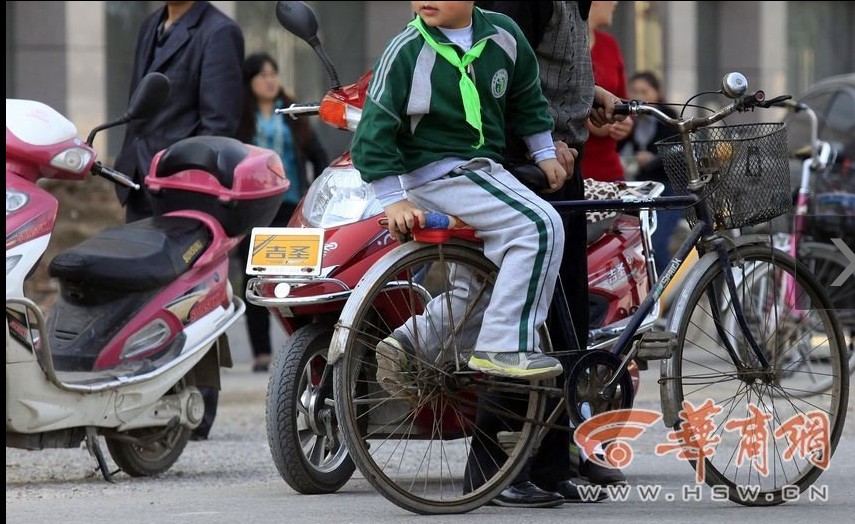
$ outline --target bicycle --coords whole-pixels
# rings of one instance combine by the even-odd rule
[[[705,468],[707,484],[727,486],[731,501],[749,505],[781,504],[785,484],[806,489],[822,471],[807,458],[772,461],[772,475],[765,477],[731,463],[739,444],[722,427],[730,415],[747,413],[751,404],[773,413],[765,424],[772,435],[789,415],[798,416],[817,409],[828,417],[828,453],[833,453],[842,430],[848,399],[848,374],[843,372],[843,337],[826,295],[814,277],[790,256],[751,236],[731,241],[718,231],[764,222],[787,212],[791,204],[783,124],[762,124],[710,127],[732,113],[775,104],[782,97],[766,102],[762,91],[746,95],[747,80],[740,74],[727,75],[722,90],[735,101],[710,116],[673,120],[653,107],[634,101],[621,108],[632,115],[648,114],[678,128],[680,140],[660,145],[673,186],[686,188],[686,194],[669,197],[553,203],[564,211],[667,209],[685,208],[693,229],[611,349],[582,352],[554,351],[544,330],[541,350],[558,357],[575,359],[561,388],[553,381],[527,382],[488,376],[467,370],[466,364],[498,269],[481,254],[473,231],[446,223],[443,229],[414,231],[414,239],[389,252],[369,269],[346,303],[331,341],[328,361],[334,364],[335,409],[350,456],[368,481],[392,503],[418,514],[466,513],[490,501],[516,476],[547,429],[570,429],[555,423],[565,408],[577,425],[593,416],[632,405],[632,385],[626,369],[632,359],[662,360],[661,397],[664,424],[679,430],[684,400],[698,406],[711,397],[728,412],[714,417],[718,446],[691,466]],[[826,334],[821,344],[836,371],[830,393],[810,402],[786,394],[788,386],[779,379],[776,364],[798,339],[815,331]],[[636,332],[692,248],[700,254],[675,305],[666,332],[643,333],[639,339]],[[376,345],[395,329],[407,329],[415,346],[394,388],[377,383]],[[743,276],[764,266],[772,310],[780,314],[749,322],[742,305],[752,305]],[[806,308],[802,324],[786,326],[790,336],[778,337],[777,319],[788,316],[794,307]],[[738,333],[726,333],[718,301],[727,299],[739,326]],[[793,279],[799,292],[796,303],[778,297],[783,279]],[[472,457],[473,443],[505,452],[485,458]],[[499,423],[487,429],[478,425],[478,412],[498,414]],[[757,483],[759,496],[749,498],[737,485]],[[560,400],[547,414],[546,403]]]
[[[846,269],[850,262],[832,241],[831,236],[843,236],[845,230],[852,232],[855,228],[855,217],[843,215],[842,211],[855,209],[855,192],[816,193],[814,179],[823,180],[829,177],[837,155],[834,147],[828,142],[818,139],[818,119],[816,113],[804,103],[787,100],[776,104],[793,112],[806,114],[810,122],[810,145],[799,151],[796,156],[802,160],[801,175],[790,232],[772,234],[773,244],[804,264],[810,271],[826,288],[846,337],[847,368],[850,376],[855,372],[855,279],[849,278],[836,285],[831,285]],[[803,380],[801,396],[812,396],[826,391],[832,384],[832,378],[819,371],[828,364],[827,356],[810,351],[810,341],[802,341],[800,350],[781,365],[783,372],[792,375],[807,369],[815,371]],[[811,216],[819,206],[827,202],[840,209],[837,215]],[[749,280],[759,287],[765,285],[761,275],[750,275]],[[735,320],[731,315],[728,319],[728,330],[732,331]]]

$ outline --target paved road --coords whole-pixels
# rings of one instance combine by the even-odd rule
[[[425,521],[387,502],[366,482],[356,477],[335,495],[302,496],[295,493],[280,479],[270,458],[264,424],[265,375],[251,373],[243,324],[233,328],[233,347],[237,364],[233,370],[226,370],[219,414],[209,442],[191,442],[176,465],[159,479],[132,479],[120,473],[117,484],[106,484],[95,474],[92,460],[84,449],[31,452],[6,449],[6,522],[112,523],[175,522],[189,523],[284,522],[314,523],[351,522],[391,523]],[[672,457],[655,457],[651,452],[654,443],[663,441],[665,428],[649,433],[636,447],[636,459],[625,472],[635,486],[662,486],[656,502],[641,502],[638,491],[631,491],[627,501],[584,505],[572,504],[552,509],[528,510],[485,507],[464,516],[432,517],[429,521],[502,524],[524,521],[553,522],[698,522],[836,522],[851,521],[855,488],[852,473],[855,469],[855,415],[851,406],[848,413],[849,422],[830,469],[821,476],[816,486],[827,486],[828,502],[801,500],[774,508],[745,508],[729,502],[712,501],[705,485],[701,491],[701,500],[683,501],[682,491],[686,485],[693,494],[693,469]],[[658,409],[655,371],[643,372],[639,407]]]

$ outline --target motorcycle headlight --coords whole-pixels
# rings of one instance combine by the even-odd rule
[[[6,216],[7,216],[25,206],[29,199],[27,194],[23,192],[6,188]]]
[[[305,198],[303,206],[303,215],[310,226],[320,228],[329,228],[355,222],[379,214],[383,211],[382,207],[376,199],[370,186],[362,180],[358,171],[354,168],[328,167],[310,187]]]
[[[77,147],[73,147],[63,151],[52,158],[50,163],[53,167],[79,174],[88,169],[93,156],[91,152],[83,148]]]

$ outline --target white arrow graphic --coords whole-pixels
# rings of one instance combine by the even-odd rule
[[[844,281],[855,273],[855,254],[840,238],[835,238],[830,240],[832,241],[849,261],[849,265],[844,270],[830,285],[834,287],[838,287],[842,285]]]

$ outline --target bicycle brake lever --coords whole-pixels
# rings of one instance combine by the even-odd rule
[[[763,108],[768,108],[773,106],[790,107],[790,104],[795,104],[795,102],[788,102],[793,97],[790,95],[782,95],[772,99],[757,103],[756,106]]]

